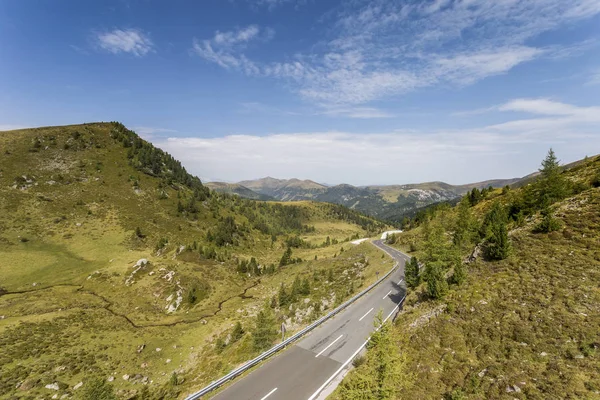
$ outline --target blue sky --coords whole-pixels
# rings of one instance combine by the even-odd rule
[[[526,0],[332,1],[324,0],[80,1],[25,0],[0,2],[0,131],[22,127],[118,120],[180,159],[190,171],[205,179],[235,181],[266,176],[307,178],[327,183],[386,184],[439,180],[462,183],[493,178],[522,176],[535,170],[550,145],[566,163],[600,151],[600,3],[596,0]]]

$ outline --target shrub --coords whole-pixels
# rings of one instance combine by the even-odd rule
[[[117,396],[115,395],[113,387],[109,384],[102,378],[94,377],[84,385],[83,391],[81,394],[81,399],[86,400],[117,400]]]

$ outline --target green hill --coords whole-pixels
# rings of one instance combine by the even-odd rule
[[[275,318],[289,321],[290,331],[296,330],[374,280],[376,270],[392,264],[368,243],[354,247],[347,242],[352,238],[371,236],[386,228],[385,224],[338,205],[309,202],[288,203],[260,202],[211,191],[199,179],[188,174],[177,160],[143,140],[119,123],[95,123],[0,132],[0,398],[33,398],[79,394],[97,377],[102,383],[109,379],[119,398],[174,398],[204,385],[260,351],[253,339],[256,315],[267,301]],[[291,294],[285,305],[278,304],[277,293],[283,283]],[[239,321],[245,332],[231,340],[232,328]],[[342,277],[341,270],[348,270],[348,277]],[[81,381],[85,388],[73,389]]]
[[[600,399],[600,306],[600,157],[596,156],[561,168],[551,165],[522,188],[489,192],[476,203],[467,197],[456,207],[441,205],[428,210],[419,221],[420,225],[393,238],[394,245],[418,258],[421,268],[418,277],[408,267],[406,279],[410,287],[404,308],[393,324],[381,330],[359,367],[347,376],[333,397],[337,399],[376,399],[379,393],[386,393],[387,398],[410,399],[554,399],[561,398]]]
[[[255,192],[248,188],[239,184],[234,184],[222,182],[208,182],[204,184],[210,189],[222,193],[232,194],[237,195],[241,197],[254,200],[269,201],[273,201],[276,199],[268,195],[262,194]]]

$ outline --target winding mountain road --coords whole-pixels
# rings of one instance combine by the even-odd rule
[[[364,347],[374,329],[373,321],[380,309],[386,319],[392,317],[399,308],[406,292],[404,281],[404,266],[408,256],[384,244],[382,240],[377,240],[372,243],[395,259],[398,264],[397,268],[383,281],[368,293],[334,317],[324,323],[302,339],[249,374],[214,396],[215,400],[315,400],[340,373],[346,369],[352,360]],[[383,275],[388,271],[380,271]]]

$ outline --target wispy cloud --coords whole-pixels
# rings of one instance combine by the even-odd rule
[[[97,45],[100,49],[114,54],[127,53],[140,57],[145,55],[150,52],[153,51],[154,45],[148,35],[138,29],[115,29],[108,32],[101,32],[96,34],[96,41]]]
[[[239,104],[241,107],[240,112],[245,113],[258,113],[277,115],[301,115],[301,113],[293,111],[283,109],[265,104],[258,102],[244,102]]]
[[[600,13],[600,3],[596,0],[539,0],[517,1],[441,0],[419,2],[405,2],[386,0],[374,0],[368,2],[352,1],[328,16],[331,27],[324,41],[306,52],[278,62],[265,63],[252,59],[240,47],[235,50],[216,46],[218,31],[213,39],[194,42],[194,51],[199,55],[228,69],[237,69],[247,74],[288,80],[298,94],[314,103],[340,107],[365,104],[372,101],[440,84],[469,85],[488,77],[506,73],[519,65],[541,58],[556,59],[581,55],[597,44],[592,40],[570,45],[531,46],[531,39],[543,33]],[[257,3],[278,4],[280,0],[264,0]],[[237,32],[228,32],[226,38],[237,38]]]
[[[558,149],[562,159],[573,160],[583,156],[591,149],[600,148],[600,136],[596,130],[600,119],[599,107],[584,107],[542,99],[516,99],[499,106],[506,112],[520,111],[532,114],[533,118],[468,129],[444,129],[429,131],[420,130],[377,132],[362,134],[335,131],[274,134],[260,136],[239,134],[212,138],[171,138],[154,143],[183,161],[190,170],[232,181],[236,181],[270,175],[277,170],[277,176],[285,178],[298,177],[334,182],[342,181],[353,184],[398,183],[433,180],[442,180],[458,183],[488,179],[498,173],[498,164],[503,165],[504,177],[522,176],[535,170],[548,147],[553,146]],[[458,175],[462,181],[455,182]]]
[[[173,134],[178,132],[177,130],[164,128],[155,127],[141,126],[136,126],[131,129],[141,136],[146,139],[154,138],[158,136],[168,136],[169,134]]]
[[[600,85],[600,69],[598,69],[590,74],[589,79],[587,82],[588,85]]]
[[[397,116],[394,114],[386,111],[371,107],[352,107],[348,108],[335,108],[324,111],[319,114],[324,115],[339,117],[344,117],[360,119],[391,118]]]
[[[256,8],[265,7],[269,9],[269,10],[273,10],[279,6],[290,4],[294,4],[296,8],[306,4],[308,0],[245,0],[245,2]]]
[[[250,75],[255,75],[260,73],[259,67],[252,61],[247,58],[242,52],[246,48],[248,43],[255,40],[268,41],[275,35],[274,29],[266,28],[261,29],[258,25],[252,25],[233,31],[225,31],[227,32],[216,31],[213,38],[204,40],[193,39],[192,53],[197,55],[206,60],[217,64],[226,69],[239,69]]]

